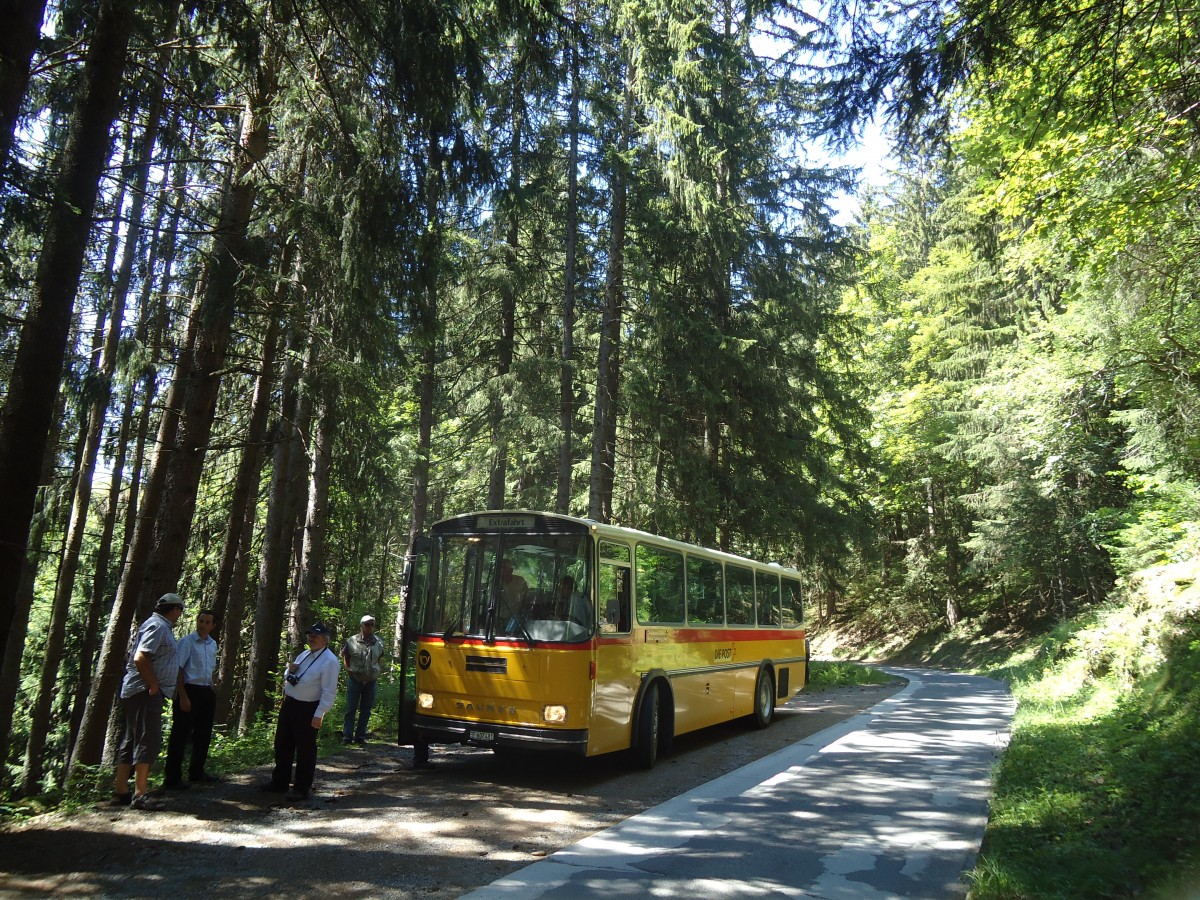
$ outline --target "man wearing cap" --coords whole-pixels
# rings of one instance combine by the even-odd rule
[[[352,742],[365,747],[370,716],[376,697],[377,681],[381,671],[380,661],[384,650],[383,642],[375,635],[375,618],[369,614],[363,616],[360,623],[360,633],[347,639],[342,648],[343,665],[348,673],[346,711],[343,727],[342,742],[348,744]],[[357,730],[355,730],[355,719],[358,714]]]
[[[172,725],[164,769],[164,787],[168,789],[188,788],[189,784],[183,780],[182,763],[187,747],[191,746],[188,781],[204,783],[219,781],[217,777],[206,772],[205,767],[212,738],[216,704],[214,678],[216,671],[217,643],[210,635],[214,625],[214,613],[204,608],[197,614],[195,631],[178,640],[178,679],[172,707]]]
[[[184,611],[184,602],[178,594],[166,593],[159,600],[154,611],[139,628],[128,658],[120,694],[124,718],[124,731],[117,751],[114,804],[127,804],[136,809],[153,809],[148,796],[148,774],[162,747],[162,716],[165,700],[174,694],[178,676],[178,663],[176,641],[172,629]],[[134,792],[130,791],[130,774],[134,775]]]
[[[262,785],[262,791],[283,793],[293,786],[286,799],[303,800],[309,796],[315,774],[317,755],[317,737],[324,717],[332,707],[336,698],[339,668],[336,656],[329,650],[330,630],[322,623],[316,623],[307,630],[308,648],[287,666],[283,701],[278,717],[274,745],[275,765],[271,780]]]

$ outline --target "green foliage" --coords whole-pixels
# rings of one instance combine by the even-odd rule
[[[1194,875],[1200,817],[1200,621],[1196,615],[1195,566],[1184,571],[1146,572],[1141,590],[1071,633],[1060,633],[1020,661],[1007,666],[1019,704],[1012,741],[1001,763],[983,855],[974,876],[973,897],[1175,895],[1173,888]]]
[[[840,687],[858,685],[886,684],[896,680],[891,676],[872,668],[851,663],[839,662],[811,661],[809,665],[809,687],[817,688]]]

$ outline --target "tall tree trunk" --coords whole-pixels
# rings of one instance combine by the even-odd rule
[[[46,4],[44,0],[5,0],[2,7],[4,27],[0,29],[0,190],[9,182],[6,171],[23,100],[29,81],[32,58],[37,46]]]
[[[51,502],[54,490],[53,473],[58,454],[58,439],[50,441],[46,448],[40,481],[40,508],[34,518],[30,536],[30,552],[17,602],[17,615],[8,639],[8,645],[0,669],[0,767],[6,762],[10,747],[12,719],[20,684],[21,664],[27,635],[28,617],[33,601],[37,566],[36,561],[42,554],[44,540],[56,517],[53,511],[58,501]],[[55,420],[61,420],[65,410],[65,395],[59,394]]]
[[[268,112],[277,88],[273,61],[263,79],[267,86],[262,95],[248,100],[243,115],[241,136],[234,153],[233,176],[228,187],[207,268],[207,285],[199,314],[203,323],[196,343],[192,365],[187,369],[177,444],[165,461],[168,465],[165,490],[153,534],[153,550],[140,585],[136,585],[138,608],[148,613],[158,595],[176,589],[182,569],[204,463],[213,426],[219,389],[231,332],[241,274],[248,255],[247,233],[258,189],[251,171],[266,155],[269,130]]]
[[[156,373],[151,365],[127,390],[107,511],[97,552],[87,621],[80,653],[80,671],[72,707],[67,755],[68,763],[74,752],[94,674],[93,668],[100,639],[100,613],[111,614],[113,604],[109,587],[118,583],[134,528],[139,485],[156,387]],[[160,283],[151,278],[144,279],[138,305],[141,313],[135,333],[136,341],[150,349],[150,359],[161,357],[167,294],[172,284],[172,274],[178,243],[178,228],[182,211],[187,166],[181,163],[174,166],[170,191],[160,196],[154,218],[155,228],[151,238],[147,272],[157,272],[161,261]],[[132,443],[133,463],[130,469],[126,516],[120,551],[114,554],[112,549],[120,509],[119,494]],[[164,231],[161,224],[168,201],[172,208]],[[140,412],[138,406],[139,381],[143,397]],[[136,432],[131,443],[130,432],[135,430],[136,411]],[[155,284],[161,285],[155,300]]]
[[[68,775],[79,765],[96,765],[100,763],[108,730],[109,715],[123,674],[126,651],[136,610],[135,591],[130,585],[140,582],[151,543],[140,533],[153,530],[154,520],[150,513],[162,500],[167,468],[164,458],[175,446],[180,411],[183,380],[179,376],[179,370],[190,366],[200,322],[198,313],[203,286],[198,284],[197,293],[187,319],[187,330],[156,437],[156,458],[149,475],[133,526],[115,602],[105,633],[95,676],[90,689],[79,734],[72,754]]]
[[[589,518],[610,523],[612,517],[615,476],[617,405],[620,379],[621,327],[624,304],[624,265],[629,173],[625,160],[630,140],[633,107],[632,74],[627,67],[617,154],[612,171],[612,208],[608,265],[598,358],[589,493]]]
[[[51,710],[66,637],[67,624],[83,540],[91,508],[91,494],[99,450],[111,396],[111,389],[137,250],[153,153],[157,140],[166,84],[160,79],[148,106],[145,126],[136,156],[136,174],[123,253],[112,287],[109,326],[88,410],[85,437],[71,518],[53,599],[50,622],[45,634],[41,677],[32,710],[21,789],[26,796],[34,792],[43,772],[42,757],[51,720]],[[169,57],[169,48],[159,53],[159,71],[165,71]],[[173,17],[167,24],[168,47],[176,29]],[[179,8],[171,3],[170,9],[175,12]]]
[[[333,445],[337,428],[337,412],[334,386],[325,384],[315,414],[309,478],[308,500],[303,531],[303,540],[295,622],[301,635],[313,621],[312,608],[323,599],[329,507],[328,503]]]
[[[154,497],[148,488],[144,502],[148,517],[138,521],[109,627],[124,627],[119,637],[106,638],[100,671],[89,696],[89,706],[103,697],[111,702],[119,675],[120,655],[113,650],[125,643],[136,611],[143,617],[162,593],[175,590],[181,573],[203,465],[209,443],[242,269],[247,253],[247,231],[258,190],[251,172],[266,154],[269,129],[268,113],[277,89],[275,52],[270,51],[259,81],[260,93],[246,100],[239,137],[208,262],[201,279],[200,303],[192,319],[201,324],[179,360],[170,391],[179,411],[176,425],[173,416],[169,443],[161,441],[149,482],[161,484],[161,493]],[[87,728],[87,715],[72,763],[96,763],[97,748]]]
[[[132,610],[123,611],[107,600],[106,587],[104,605],[111,610],[95,667],[72,744],[68,778],[77,758],[89,765],[99,761],[108,735],[112,730],[110,722],[116,708],[113,702],[124,667],[125,635],[131,624]],[[140,305],[144,313],[137,332],[139,340],[150,348],[149,358],[154,361],[161,360],[169,315],[169,298],[173,285],[173,271],[178,249],[178,230],[185,194],[182,189],[187,173],[187,165],[176,165],[172,186],[173,201],[170,224],[163,237],[163,247],[153,256],[162,258],[156,301],[152,306],[145,292]],[[114,569],[114,578],[119,587],[127,571],[141,514],[142,476],[158,384],[157,369],[153,363],[146,367],[139,380],[141,399],[129,476],[129,492],[126,501],[120,551]],[[173,443],[178,413],[178,394],[168,396],[156,439],[160,447]],[[183,365],[190,359],[188,348],[194,344],[197,323],[195,318],[199,291],[186,321],[188,325],[179,359]],[[151,478],[146,491],[157,502],[160,495],[163,469],[157,481]],[[143,290],[152,291],[152,283],[148,279]],[[101,601],[94,596],[93,604]]]
[[[263,341],[263,356],[254,394],[249,421],[230,506],[229,522],[219,566],[215,594],[214,612],[221,631],[221,656],[217,690],[216,722],[228,722],[234,694],[235,677],[241,649],[242,621],[245,611],[250,547],[257,515],[258,499],[257,488],[262,472],[281,328],[281,314],[286,292],[286,277],[293,267],[294,243],[288,242],[283,251],[273,307]]]
[[[78,734],[92,679],[92,669],[99,641],[99,630],[102,612],[111,611],[111,604],[107,603],[112,546],[120,504],[120,497],[131,432],[133,428],[135,404],[135,384],[131,383],[127,389],[117,439],[117,454],[113,462],[109,493],[96,555],[91,594],[79,649],[79,669],[71,704],[66,759],[68,763]]]
[[[568,182],[563,311],[562,318],[563,329],[560,377],[560,447],[556,511],[564,514],[569,513],[573,466],[572,438],[574,429],[575,411],[573,379],[575,367],[573,337],[575,314],[576,264],[578,221],[578,147],[579,125],[579,35],[577,27],[572,24],[571,63],[571,94],[569,124]]]
[[[251,727],[266,701],[268,684],[277,665],[288,592],[288,582],[299,488],[305,484],[304,446],[306,404],[300,389],[301,373],[300,364],[295,361],[300,347],[309,339],[309,331],[294,323],[289,339],[280,410],[280,435],[276,440],[263,541],[251,647],[249,656],[238,731],[243,733]]]
[[[282,324],[279,311],[284,300],[286,279],[293,265],[294,245],[290,241],[284,248],[280,263],[280,276],[263,341],[263,354],[245,434],[242,453],[231,496],[229,517],[217,572],[213,606],[215,619],[222,627],[229,616],[230,590],[243,541],[248,506],[256,501],[255,489],[261,474],[272,393],[275,382],[275,367]]]
[[[424,531],[428,511],[432,440],[435,421],[439,328],[439,284],[443,234],[440,207],[443,188],[441,143],[435,129],[430,129],[428,136],[428,160],[423,185],[426,222],[425,234],[426,240],[419,262],[422,281],[420,316],[415,335],[421,347],[417,403],[417,443],[412,476],[412,495],[406,561],[411,560],[416,543]],[[393,648],[396,655],[402,651],[403,625],[408,598],[405,590],[396,621]]]
[[[53,415],[101,173],[109,152],[109,131],[117,112],[121,82],[134,20],[134,6],[122,0],[101,0],[55,190],[56,201],[49,212],[34,288],[11,375],[0,428],[0,649],[5,652],[16,608],[39,474],[53,421]]]
[[[502,509],[505,503],[508,460],[508,436],[510,429],[505,420],[511,392],[509,381],[515,350],[516,278],[519,261],[520,239],[519,197],[522,177],[521,154],[524,120],[523,80],[520,74],[522,64],[519,59],[514,67],[512,95],[512,117],[510,147],[510,165],[508,227],[506,239],[506,260],[510,272],[501,287],[500,334],[497,350],[497,369],[498,395],[493,403],[490,417],[492,452],[487,505],[491,509]]]

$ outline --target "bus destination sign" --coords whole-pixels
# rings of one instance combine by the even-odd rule
[[[478,518],[477,527],[483,529],[532,529],[536,523],[532,515],[485,515]]]

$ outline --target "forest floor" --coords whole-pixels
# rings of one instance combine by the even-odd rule
[[[211,894],[224,898],[315,893],[345,897],[455,897],[512,872],[615,823],[857,714],[900,689],[898,684],[838,687],[803,693],[778,709],[775,723],[760,732],[739,721],[677,738],[673,752],[650,771],[634,770],[624,753],[589,759],[531,754],[503,755],[470,748],[434,748],[432,770],[413,771],[411,750],[382,740],[320,760],[313,797],[293,804],[256,789],[268,772],[262,769],[230,775],[218,784],[156,794],[163,808],[153,812],[106,807],[38,817],[0,831],[0,896],[190,897]]]

